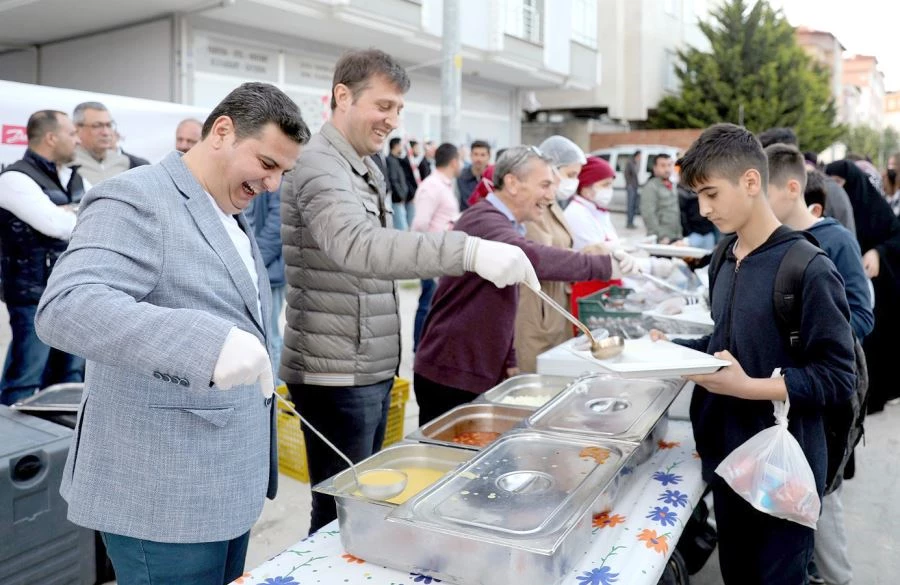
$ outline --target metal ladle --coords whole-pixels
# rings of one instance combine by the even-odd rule
[[[608,359],[616,356],[622,353],[624,349],[624,341],[621,337],[613,336],[598,341],[593,335],[588,327],[582,323],[568,311],[548,295],[539,288],[526,284],[526,286],[546,303],[561,314],[581,331],[584,333],[590,342],[592,356],[597,359]]]
[[[408,477],[405,472],[393,469],[372,469],[359,473],[351,460],[312,425],[294,408],[292,404],[276,392],[275,395],[280,402],[330,448],[344,460],[353,472],[356,484],[359,490],[365,497],[375,500],[385,500],[395,497],[404,491],[408,482]],[[375,473],[396,477],[395,481],[377,483],[373,481]],[[370,480],[369,484],[363,479],[368,476]]]

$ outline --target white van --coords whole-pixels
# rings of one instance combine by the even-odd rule
[[[591,152],[590,155],[600,157],[610,163],[616,173],[614,184],[614,196],[610,206],[610,210],[625,211],[627,198],[624,172],[626,165],[637,151],[641,151],[638,167],[638,179],[639,185],[644,185],[652,176],[652,170],[656,157],[660,154],[668,154],[675,162],[682,153],[678,147],[662,145],[645,145],[620,145],[613,147],[601,149]]]

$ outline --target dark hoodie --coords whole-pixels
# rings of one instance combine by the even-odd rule
[[[802,238],[802,234],[783,227],[775,231],[766,242],[745,257],[738,270],[733,250],[728,250],[714,284],[711,313],[716,325],[712,334],[701,339],[677,342],[710,354],[727,348],[751,378],[769,378],[775,369],[782,367],[790,401],[789,429],[801,446],[812,468],[820,494],[824,491],[827,461],[822,408],[849,400],[854,387],[854,354],[849,311],[842,280],[831,261],[819,255],[808,266],[803,278],[801,328],[802,362],[792,360],[776,323],[772,301],[775,275],[782,259],[792,242]],[[774,424],[772,402],[765,400],[747,400],[711,393],[697,386],[691,404],[691,417],[698,452],[701,456],[704,480],[710,482],[719,463],[736,448],[760,431]]]

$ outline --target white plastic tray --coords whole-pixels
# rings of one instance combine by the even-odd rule
[[[647,338],[634,340],[626,340],[623,353],[613,358],[602,360],[595,359],[587,349],[569,348],[575,355],[596,365],[602,369],[623,378],[656,377],[660,378],[712,373],[732,363],[667,341],[654,342]]]
[[[644,311],[642,315],[662,320],[670,320],[688,324],[707,326],[712,330],[714,323],[712,319],[708,308],[704,305],[689,305],[684,308],[681,313],[673,314],[668,314],[655,310]]]
[[[688,258],[701,258],[712,253],[712,251],[701,248],[686,246],[681,246],[657,244],[646,244],[640,243],[636,246],[654,256]]]

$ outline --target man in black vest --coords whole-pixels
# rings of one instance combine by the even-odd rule
[[[84,360],[52,349],[40,341],[34,330],[34,320],[38,302],[46,286],[50,272],[57,259],[65,250],[76,221],[75,210],[85,191],[85,184],[75,167],[67,167],[73,160],[79,140],[74,124],[64,112],[43,110],[32,114],[27,123],[28,148],[22,159],[9,166],[0,173],[0,230],[2,287],[9,314],[12,336],[0,381],[0,403],[9,405],[29,396],[39,389],[55,383],[83,381]]]

